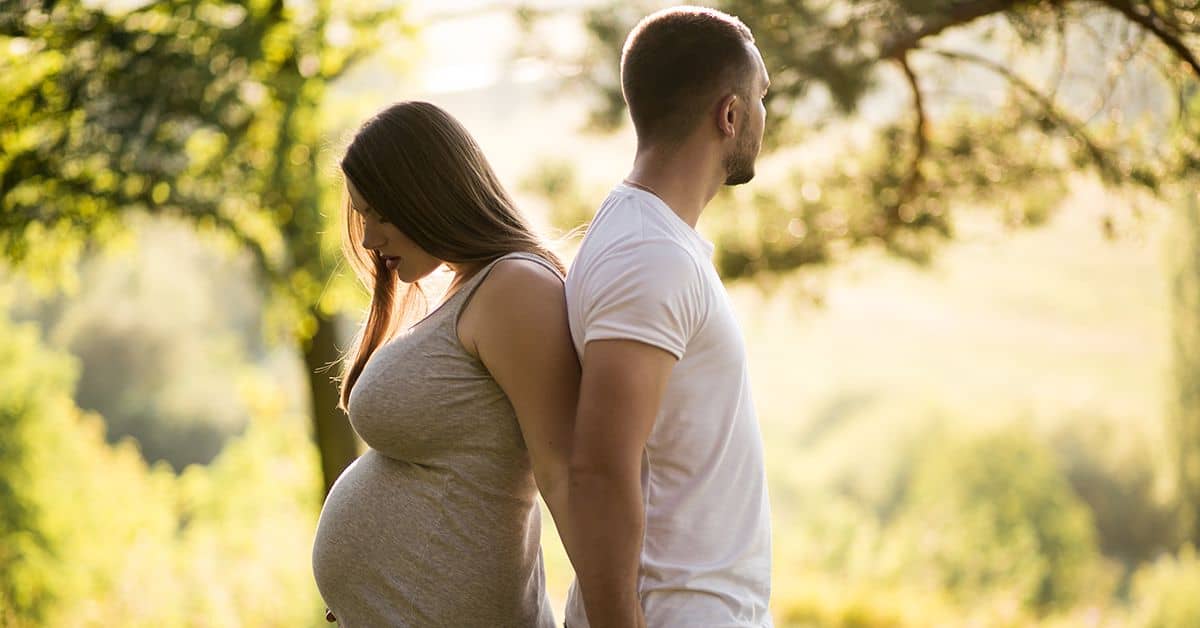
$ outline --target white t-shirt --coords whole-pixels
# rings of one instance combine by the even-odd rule
[[[621,183],[612,191],[594,218],[565,282],[571,335],[581,357],[588,341],[604,339],[632,339],[666,350],[678,358],[644,452],[642,481],[646,520],[638,588],[648,625],[653,628],[763,628],[773,625],[767,609],[770,592],[770,526],[761,437],[751,396],[744,342],[726,293],[711,261],[713,247],[656,196]],[[587,628],[582,597],[573,584],[568,597],[565,623],[571,628]]]

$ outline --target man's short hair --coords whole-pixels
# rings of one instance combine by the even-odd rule
[[[622,91],[639,138],[644,141],[667,142],[683,140],[709,112],[706,102],[724,92],[735,92],[746,97],[757,67],[746,46],[755,42],[752,33],[738,18],[716,10],[700,7],[685,6],[665,9],[647,16],[630,32],[623,49],[621,65]]]

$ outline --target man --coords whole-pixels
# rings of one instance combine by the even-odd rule
[[[764,127],[768,74],[749,30],[736,18],[711,9],[679,6],[647,16],[629,35],[622,54],[621,83],[639,141],[633,168],[599,208],[566,281],[571,336],[582,359],[582,380],[570,469],[568,510],[574,537],[569,550],[578,577],[568,599],[566,623],[569,628],[771,627],[767,608],[770,584],[770,529],[761,439],[750,393],[744,344],[725,291],[711,261],[713,246],[693,229],[703,209],[722,186],[751,181]]]

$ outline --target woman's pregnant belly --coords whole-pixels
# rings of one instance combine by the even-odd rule
[[[545,601],[538,545],[540,526],[532,495],[519,497],[483,491],[447,470],[395,460],[370,449],[343,472],[331,490],[320,516],[313,548],[313,572],[320,593],[343,627],[374,626],[542,626],[550,619]]]
[[[453,556],[454,549],[439,532],[446,517],[446,475],[438,470],[389,458],[370,449],[344,471],[328,494],[318,525],[312,555],[314,576],[320,593],[342,626],[371,625],[420,625],[435,610],[426,603],[445,585],[439,576],[446,571],[433,565]]]

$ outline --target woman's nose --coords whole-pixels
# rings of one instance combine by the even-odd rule
[[[375,249],[385,244],[380,234],[368,225],[364,227],[364,229],[361,243],[364,248],[369,249]]]

